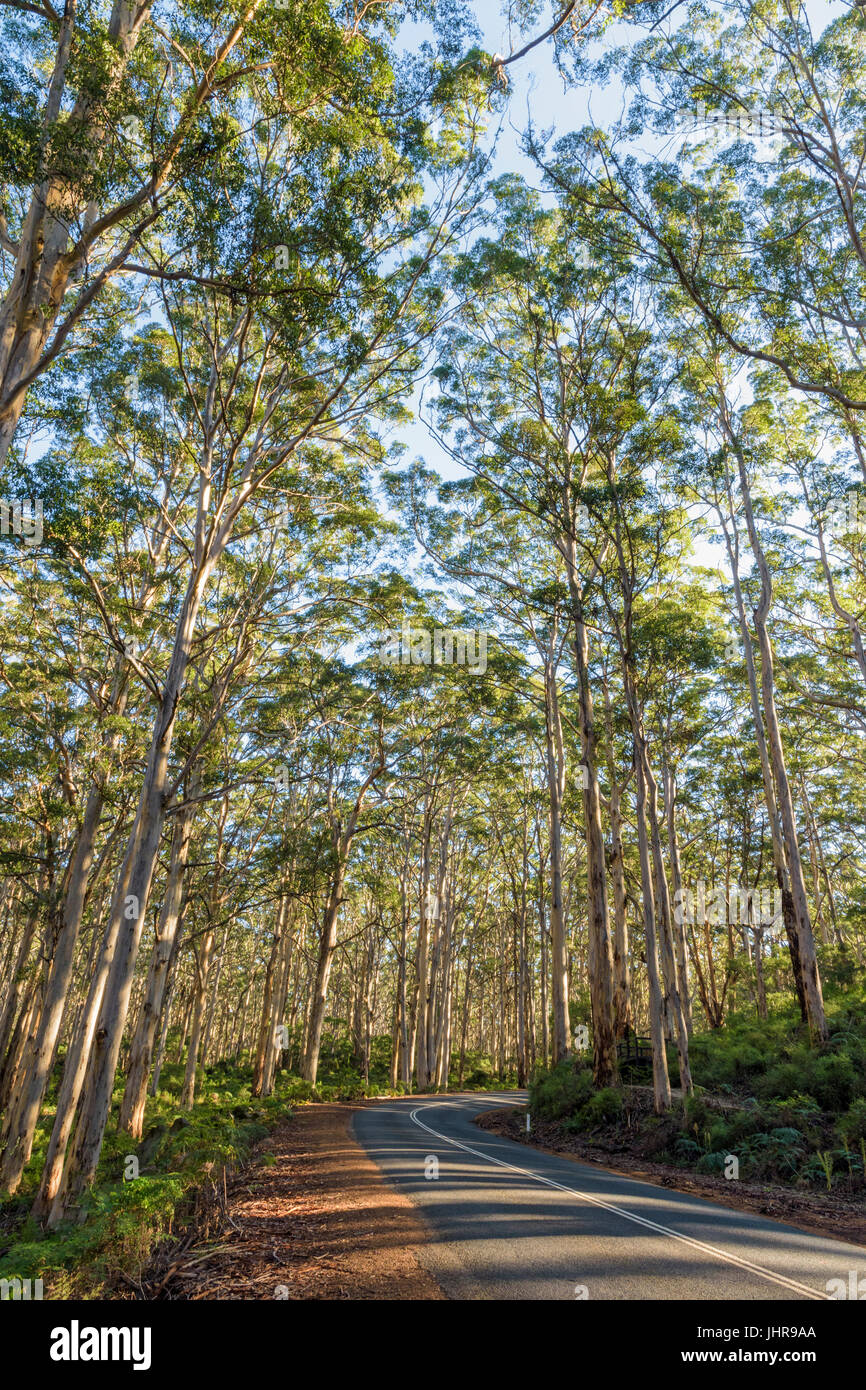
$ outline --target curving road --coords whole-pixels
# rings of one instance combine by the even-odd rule
[[[470,1300],[604,1299],[609,1300],[826,1300],[828,1280],[849,1280],[850,1270],[866,1280],[866,1248],[802,1232],[788,1226],[526,1147],[478,1129],[472,1117],[497,1105],[523,1105],[523,1093],[410,1098],[380,1103],[355,1113],[355,1135],[393,1184],[419,1206],[432,1235],[416,1254],[451,1298]]]

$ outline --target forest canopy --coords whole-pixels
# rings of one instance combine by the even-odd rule
[[[778,1040],[787,1029],[819,1070],[866,1021],[862,1005],[866,940],[866,206],[866,13],[855,5],[768,0],[486,5],[453,0],[256,0],[247,11],[203,0],[7,0],[0,18],[0,625],[0,960],[0,1188],[48,1231],[86,1206],[163,1118],[205,1106],[220,1074],[242,1075],[246,1099],[268,1100],[283,1079],[306,1097],[349,1079],[359,1095],[526,1083],[578,1062],[599,1093],[621,1086],[631,1038],[647,1040],[653,1110],[661,1116],[711,1082],[706,1037],[747,1021]],[[514,97],[525,72],[540,71],[565,94],[551,129]],[[836,1114],[865,1103],[854,1082],[831,1100]],[[490,51],[491,24],[509,46]]]

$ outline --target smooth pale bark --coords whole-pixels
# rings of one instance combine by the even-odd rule
[[[169,869],[149,967],[143,1000],[131,1046],[129,1066],[118,1126],[136,1139],[141,1139],[154,1043],[162,1012],[167,982],[179,939],[185,876],[194,817],[194,807],[189,805],[177,813],[174,821]]]
[[[169,979],[163,1013],[159,1037],[155,1051],[152,1073],[148,1089],[151,1096],[156,1097],[158,1093],[160,1077],[170,1023],[176,996],[177,978],[177,950],[175,949],[169,963],[168,972]],[[176,946],[180,939],[179,933],[176,937]]]
[[[550,1034],[549,1015],[550,1011],[548,981],[549,934],[546,917],[546,896],[544,878],[544,855],[542,843],[540,822],[537,822],[536,833],[538,856],[537,893],[537,904],[539,935],[539,983],[541,1018],[541,1066],[546,1069],[550,1063]]]
[[[400,1070],[400,999],[399,990],[395,992],[392,1016],[391,1039],[391,1056],[389,1066],[389,1087],[392,1092],[397,1090]]]
[[[316,1083],[329,980],[337,941],[337,924],[344,880],[344,868],[341,868],[333,881],[324,912],[320,938],[315,981],[311,1002],[311,1012],[303,1068],[303,1076],[313,1087]]]
[[[411,1063],[409,1037],[409,1023],[407,1009],[407,966],[409,911],[408,886],[408,840],[400,877],[400,942],[398,964],[397,999],[397,1045],[399,1049],[399,1080],[407,1090],[411,1083]]]
[[[148,757],[136,816],[112,901],[108,932],[114,938],[97,1027],[93,1029],[88,1077],[72,1146],[49,1218],[50,1226],[62,1219],[70,1202],[93,1181],[105,1130],[146,910],[149,899],[161,833],[170,753],[180,697],[190,657],[193,634],[205,585],[217,556],[214,552],[196,568],[188,586],[178,625]]]
[[[229,945],[232,923],[227,921],[221,941],[215,947],[215,967],[210,971],[209,990],[210,997],[205,1013],[205,1020],[201,1043],[201,1065],[206,1068],[212,1063],[213,1038],[214,1028],[218,1018],[221,1026],[222,1016],[220,1008],[220,988],[224,967],[229,955]]]
[[[782,826],[796,929],[797,949],[810,1028],[817,1039],[825,1040],[828,1034],[823,998],[799,845],[798,830],[776,707],[773,653],[766,622],[773,598],[772,578],[755,522],[745,456],[723,403],[720,415],[724,430],[737,462],[743,508],[751,548],[761,582],[761,594],[753,615],[761,659],[761,688],[768,747]]]
[[[194,950],[194,1001],[183,1083],[179,1102],[182,1108],[190,1110],[194,1104],[197,1072],[204,1021],[208,982],[216,934],[214,929],[208,928],[204,933],[198,952]]]
[[[451,1050],[453,978],[453,959],[451,914],[449,914],[449,925],[447,929],[446,954],[439,1022],[437,1030],[437,1059],[436,1086],[438,1091],[447,1091],[449,1078]]]
[[[545,742],[548,803],[550,870],[550,972],[553,1018],[552,1060],[554,1065],[564,1059],[570,1051],[567,954],[562,896],[562,833],[561,826],[562,804],[565,788],[565,761],[555,667],[552,655],[553,633],[545,662]]]
[[[269,982],[266,976],[262,1008],[262,1016],[252,1094],[258,1096],[269,1096],[272,1091],[277,1060],[283,1049],[278,1043],[277,1030],[284,1015],[291,957],[292,934],[289,928],[291,901],[288,895],[283,894],[278,909],[278,919],[273,952],[269,964],[273,961],[272,977]]]
[[[623,655],[623,685],[631,728],[638,791],[637,819],[650,1002],[651,1037],[653,1050],[654,1100],[657,1112],[670,1105],[670,1088],[665,1048],[665,1018],[671,1017],[674,1025],[682,1088],[689,1093],[693,1090],[688,1054],[688,1037],[679,993],[671,927],[672,913],[659,832],[657,784],[650,763],[639,700],[627,645]],[[630,598],[627,584],[623,582],[627,632],[630,627]],[[620,551],[622,578],[626,580]],[[659,973],[659,954],[662,968]]]
[[[0,466],[5,462],[25,401],[27,386],[40,369],[70,283],[88,258],[89,250],[106,223],[93,205],[87,208],[78,244],[70,245],[70,230],[86,203],[86,194],[69,185],[68,177],[49,176],[34,187],[17,246],[16,257],[9,287],[0,306]],[[108,22],[112,70],[100,98],[85,89],[71,108],[69,122],[95,145],[104,138],[104,101],[110,92],[117,92],[125,67],[151,9],[147,2],[138,7],[123,0],[115,0]],[[63,109],[76,29],[77,0],[66,0],[57,34],[54,63],[41,120],[47,137]],[[95,294],[106,275],[100,273],[88,289],[76,311],[80,312]],[[150,196],[150,190],[133,197],[130,211],[143,206]],[[131,239],[125,249],[128,256],[133,244]]]
[[[205,1020],[209,997],[208,990],[217,932],[217,924],[223,899],[221,889],[224,860],[224,833],[229,805],[228,793],[224,793],[217,818],[215,860],[207,907],[207,925],[198,952],[193,946],[194,976],[194,1004],[190,1036],[180,1102],[182,1108],[193,1109],[197,1072],[200,1054],[203,1060],[203,1040],[206,1029]]]
[[[438,1068],[438,1019],[436,993],[440,983],[440,975],[445,943],[447,909],[445,905],[446,881],[449,869],[450,840],[455,809],[455,789],[452,785],[437,844],[438,858],[435,879],[434,911],[431,915],[433,930],[430,968],[427,975],[425,1016],[426,1022],[426,1063],[428,1083],[435,1086]]]
[[[663,778],[664,812],[668,836],[668,846],[674,901],[681,904],[683,885],[678,837],[676,827],[676,813],[677,797],[676,779],[668,757],[663,759]],[[677,972],[681,1002],[687,1034],[691,1035],[693,1026],[688,963],[688,954],[684,922],[678,922],[676,912],[671,917]]]
[[[0,971],[0,1058],[4,1053],[5,1045],[1,1040],[9,1034],[5,1027],[6,1013],[8,1001],[13,991],[17,975],[16,961],[20,950],[20,943],[18,939],[16,907],[21,897],[22,885],[16,880],[6,880],[0,887],[0,898],[3,904],[2,928],[4,953],[2,967]],[[15,853],[20,852],[21,845],[15,845]]]
[[[462,1087],[464,1081],[467,1041],[470,1017],[472,971],[473,967],[473,937],[469,937],[463,989],[463,1001],[458,1072],[458,1088]]]
[[[316,1083],[329,980],[337,941],[337,925],[347,867],[360,813],[370,786],[385,769],[384,761],[378,761],[369,771],[362,784],[342,832],[336,831],[334,839],[336,869],[325,907],[320,937],[315,982],[312,993],[307,1039],[303,1067],[303,1076],[313,1087]]]
[[[821,864],[823,860],[820,844],[820,838],[807,789],[804,775],[800,772],[799,782],[805,815],[810,854],[814,898],[816,907],[816,914],[823,944],[831,944],[832,938],[829,925],[825,917],[821,879]]]
[[[213,451],[216,432],[217,386],[221,369],[232,351],[239,350],[250,325],[249,311],[241,311],[224,341],[211,370],[202,423],[204,436],[200,464],[193,563],[174,633],[171,654],[160,698],[136,814],[112,899],[102,963],[110,959],[100,1001],[98,1022],[89,1041],[89,1065],[72,1143],[49,1215],[49,1225],[62,1220],[69,1205],[93,1181],[99,1159],[124,1032],[139,947],[156,864],[165,810],[170,755],[180,702],[188,670],[197,619],[207,584],[229,541],[236,518],[255,489],[254,472],[261,436],[249,449],[241,481],[233,499],[221,505],[218,519],[211,516]],[[58,1120],[66,1125],[68,1117],[58,1109]]]
[[[807,1019],[807,1004],[799,951],[799,941],[785,847],[780,827],[780,818],[768,748],[754,652],[739,575],[739,541],[734,520],[733,503],[729,493],[729,514],[733,529],[729,531],[728,522],[721,507],[716,507],[725,540],[732,576],[738,623],[745,664],[755,739],[761,765],[776,880],[782,897],[783,920],[789,945],[793,978],[802,1017]]]
[[[430,887],[430,851],[432,832],[432,803],[425,810],[422,837],[422,851],[420,889],[420,914],[416,964],[417,1003],[415,1025],[415,1069],[417,1090],[422,1091],[429,1087],[430,1077],[427,1045],[428,1027],[427,1012],[429,967],[428,962]]]
[[[652,1047],[654,1107],[656,1113],[664,1113],[671,1106],[671,1094],[664,1035],[663,1000],[659,970],[653,878],[646,822],[647,812],[647,797],[643,763],[638,748],[634,747],[634,759],[636,782],[636,818],[642,892],[642,905],[648,985],[650,1030]]]
[[[142,30],[150,19],[151,3],[114,0],[100,57],[107,64],[100,84],[84,83],[74,103],[69,103],[67,80],[75,50],[77,0],[66,0],[58,28],[53,68],[41,121],[44,138],[50,139],[55,122],[68,111],[67,129],[75,129],[83,149],[89,146],[91,153],[81,157],[82,182],[77,187],[66,172],[50,176],[34,186],[21,229],[11,281],[0,305],[0,468],[5,463],[31,384],[59,354],[70,331],[83,319],[105,286],[123,270],[140,247],[142,235],[160,218],[162,207],[160,196],[203,109],[213,97],[216,81],[225,82],[226,63],[257,11],[259,0],[233,22],[202,77],[194,76],[186,90],[174,129],[133,192],[112,207],[101,210],[88,196],[92,157],[106,141],[105,113],[117,99]],[[104,261],[67,310],[63,323],[57,323],[69,290],[91,259]],[[109,252],[105,241],[116,238]]]
[[[614,740],[613,716],[607,679],[602,682],[607,740],[607,763],[610,788],[608,815],[611,836],[608,866],[613,892],[614,916],[613,964],[614,970],[614,1026],[617,1039],[622,1039],[633,1024],[631,997],[631,974],[629,962],[629,938],[622,830],[622,795],[624,788],[617,779],[613,756]]]
[[[77,1109],[86,1078],[101,1005],[120,925],[109,909],[108,918],[87,995],[66,1054],[55,1116],[39,1188],[32,1210],[33,1217],[41,1222],[47,1220],[55,1224],[64,1217],[63,1201],[58,1199],[61,1189],[67,1148],[77,1114]]]
[[[662,967],[666,1002],[669,1014],[673,1018],[680,1073],[680,1085],[685,1093],[691,1094],[694,1090],[689,1061],[688,1032],[683,1006],[673,939],[673,917],[663,855],[659,821],[658,791],[657,784],[650,762],[646,740],[642,739],[640,750],[644,767],[656,896],[658,931],[661,942]]]
[[[0,1019],[0,1058],[5,1059],[10,1046],[10,1041],[30,983],[28,976],[28,961],[37,930],[39,919],[39,911],[35,909],[27,915],[16,955],[11,984]]]
[[[0,1076],[0,1110],[6,1109],[21,1083],[24,1069],[24,1061],[28,1045],[31,1045],[37,1029],[45,979],[44,970],[35,975],[28,984],[24,994],[21,1010],[12,1033]]]
[[[276,1002],[278,997],[282,960],[283,937],[288,917],[288,896],[282,895],[279,901],[273,939],[265,975],[261,1014],[251,1090],[251,1094],[257,1097],[267,1094],[265,1089],[269,1052],[272,1048],[277,1024]]]
[[[74,964],[93,867],[96,838],[102,817],[110,763],[120,744],[120,734],[112,733],[107,740],[102,764],[89,793],[74,852],[69,865],[61,926],[51,963],[38,1035],[33,1048],[27,1077],[21,1089],[21,1099],[9,1123],[8,1145],[0,1182],[7,1181],[10,1191],[16,1190],[24,1166],[29,1158],[35,1130],[70,1001]],[[116,716],[124,714],[128,696],[127,671],[118,669],[106,714]],[[155,587],[149,584],[142,593],[141,610],[150,609],[156,597]],[[160,562],[167,544],[167,537],[157,545],[156,558]]]
[[[593,1070],[597,1086],[609,1086],[618,1076],[614,1018],[613,955],[608,911],[606,869],[597,766],[597,739],[589,671],[588,633],[584,622],[583,597],[576,563],[574,537],[569,535],[564,541],[573,624],[573,646],[578,686],[578,702],[584,774],[583,806],[587,863],[587,906],[589,922],[589,948],[588,963],[592,1016]]]

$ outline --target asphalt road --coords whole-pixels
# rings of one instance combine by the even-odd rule
[[[419,1206],[432,1234],[417,1255],[451,1298],[470,1300],[604,1299],[609,1300],[828,1300],[827,1281],[848,1278],[851,1270],[866,1281],[866,1248],[798,1231],[791,1227],[523,1146],[478,1129],[471,1117],[498,1104],[524,1104],[524,1096],[517,1093],[402,1099],[364,1108],[353,1117],[356,1136],[393,1184]]]

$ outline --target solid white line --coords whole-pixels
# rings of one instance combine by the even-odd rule
[[[503,1161],[437,1131],[418,1118],[419,1110],[411,1111],[411,1119],[420,1127],[432,1135],[487,1162],[533,1180],[607,1210],[628,1220],[747,1270],[769,1281],[805,1295],[814,1300],[829,1301],[829,1296],[785,1276],[777,1274],[729,1252],[690,1237],[575,1188],[566,1186],[533,1171]],[[439,1102],[423,1108],[433,1108],[448,1102]]]

